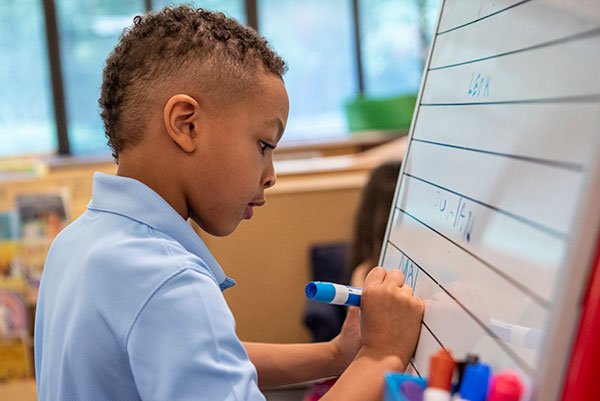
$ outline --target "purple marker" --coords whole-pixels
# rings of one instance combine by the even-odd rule
[[[401,383],[399,387],[402,394],[408,401],[423,401],[423,396],[424,388],[420,385],[413,381],[408,381],[408,380]]]

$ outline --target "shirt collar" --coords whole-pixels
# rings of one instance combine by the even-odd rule
[[[227,277],[202,240],[188,223],[159,195],[140,181],[125,177],[96,172],[93,179],[92,198],[87,208],[93,210],[110,212],[122,215],[147,225],[170,236],[180,243],[185,249],[201,258],[206,264],[214,276],[222,291],[234,285],[235,281]]]

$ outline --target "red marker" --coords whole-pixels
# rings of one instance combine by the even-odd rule
[[[452,357],[450,352],[444,349],[443,349],[431,357],[429,377],[427,383],[427,388],[423,394],[423,401],[446,401],[450,400],[453,374],[456,367],[456,362]]]
[[[488,401],[519,401],[523,392],[523,385],[516,371],[510,370],[506,370],[493,377],[489,394]]]

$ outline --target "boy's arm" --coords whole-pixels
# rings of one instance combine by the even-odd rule
[[[343,374],[322,400],[368,401],[381,399],[383,394],[384,376],[385,371],[404,371],[414,351],[419,335],[424,308],[423,302],[412,295],[412,289],[403,285],[404,278],[400,270],[387,271],[377,266],[366,277],[361,303],[361,326],[362,340],[357,330],[358,310],[351,310],[338,337],[327,343],[278,345],[268,344],[244,343],[245,347],[251,360],[257,368],[260,387],[267,387],[311,380]],[[363,344],[354,358],[359,343]]]
[[[328,342],[300,344],[271,344],[244,342],[244,346],[250,359],[257,369],[259,385],[262,388],[302,382],[341,375],[354,358],[361,345],[359,321],[359,309],[355,307],[350,307],[340,334],[335,338]]]
[[[424,304],[420,299],[413,296],[411,287],[403,286],[404,278],[400,270],[395,269],[388,272],[377,266],[367,275],[361,301],[361,317],[362,347],[354,360],[331,389],[320,400],[325,401],[341,400],[350,401],[371,401],[383,399],[384,371],[404,371],[414,351],[419,335],[424,308]]]
[[[322,343],[288,344],[243,343],[251,361],[257,369],[259,388],[266,388],[288,384],[303,382],[325,377],[339,376],[343,370],[337,366],[335,351],[329,342]]]

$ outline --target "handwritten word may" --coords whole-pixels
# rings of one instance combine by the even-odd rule
[[[415,266],[413,262],[407,257],[402,253],[400,263],[398,267],[402,272],[404,276],[404,284],[409,285],[414,291],[415,289],[417,279],[419,271],[419,268]]]
[[[472,73],[472,74],[467,94],[472,97],[483,98],[488,98],[490,95],[490,83],[492,79],[491,75],[484,76],[479,73]]]

